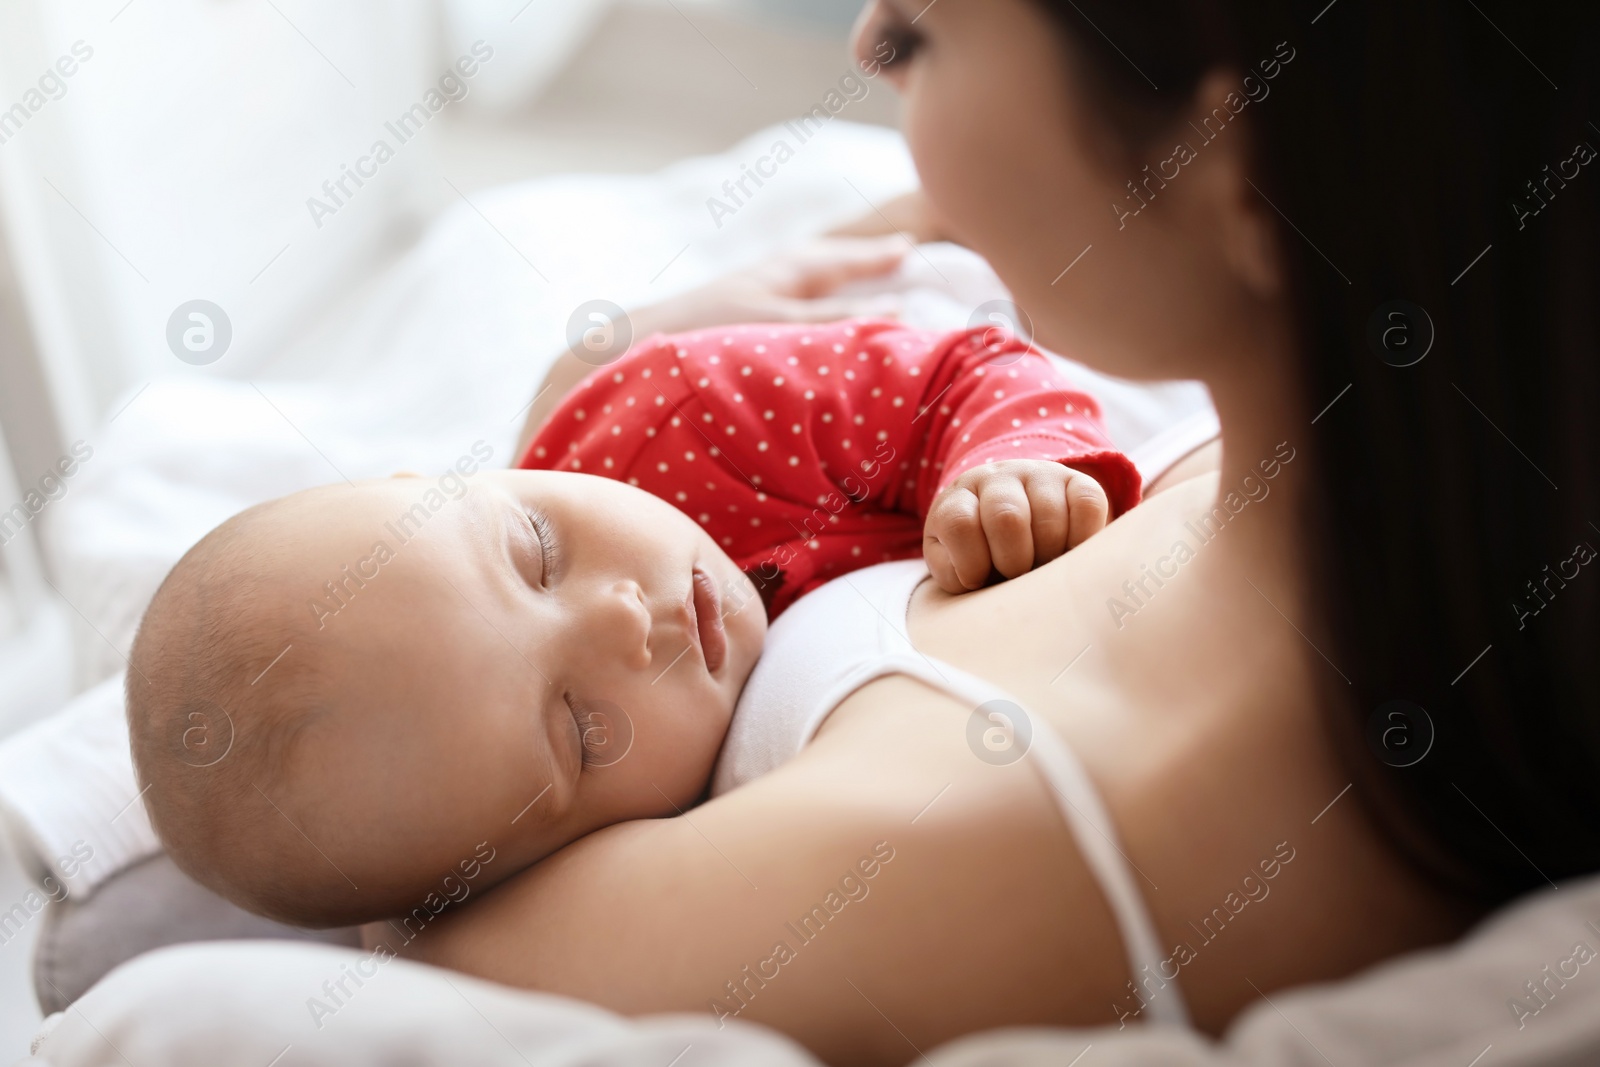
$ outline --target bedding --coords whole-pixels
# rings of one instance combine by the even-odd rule
[[[72,1007],[45,1020],[29,1063],[59,1067],[121,1067],[128,1063],[188,1067],[328,1067],[370,1064],[587,1065],[591,1067],[696,1067],[724,1064],[815,1065],[816,1061],[779,1034],[734,1020],[720,1029],[711,1014],[624,1019],[582,1002],[516,990],[409,962],[348,950],[273,942],[228,942],[167,948],[125,964]],[[1537,893],[1501,911],[1456,945],[1406,955],[1347,981],[1274,993],[1243,1012],[1218,1042],[1175,1028],[995,1031],[920,1051],[907,1044],[906,1058],[937,1067],[1128,1067],[1152,1064],[1183,1067],[1574,1067],[1600,1062],[1600,962],[1575,963],[1574,944],[1599,945],[1600,877]]]

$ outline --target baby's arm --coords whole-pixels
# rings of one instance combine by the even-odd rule
[[[920,449],[916,502],[923,519],[922,551],[936,583],[951,593],[980,588],[996,573],[1013,578],[1053,559],[1085,540],[1139,500],[1140,477],[1129,459],[1111,447],[1095,399],[1072,388],[1049,357],[1021,339],[1004,333],[970,331],[933,347],[924,370],[930,394],[940,399],[925,412],[928,430]]]
[[[1111,515],[1106,491],[1094,477],[1058,462],[1026,459],[996,461],[967,471],[942,491],[929,511],[924,534],[924,554],[932,576],[941,587],[953,594],[983,586],[992,571],[1010,579],[1053,560],[1104,528]],[[1212,440],[1181,459],[1144,490],[1147,497],[1220,467],[1220,440]]]
[[[1038,460],[1041,472],[1028,479],[1040,498],[1040,561],[1062,551],[1053,544],[1074,534],[1073,545],[1103,521],[1083,512],[1096,492],[1104,513],[1114,517],[1139,500],[1139,474],[1105,437],[1095,399],[1071,389],[1047,357],[1019,341],[974,330],[940,335],[880,321],[852,320],[825,325],[731,327],[656,338],[602,374],[586,378],[535,438],[522,466],[587,472],[625,481],[672,503],[697,521],[762,587],[774,615],[811,588],[860,566],[922,554],[926,521],[941,493],[953,485],[984,487],[993,461]],[[1059,536],[1046,529],[1044,495],[1052,477],[1066,511]],[[1035,559],[1030,515],[1027,569]]]
[[[1048,356],[1012,335],[974,329],[940,335],[887,323],[847,322],[825,327],[741,334],[689,344],[691,355],[709,344],[712,353],[695,373],[712,423],[738,435],[720,442],[739,450],[738,467],[774,498],[761,509],[793,543],[777,560],[794,595],[853,566],[924,552],[939,583],[954,592],[984,584],[994,567],[1007,577],[1024,572],[1077,544],[1139,501],[1140,476],[1132,463],[1111,445],[1094,398],[1072,388]],[[924,534],[953,543],[928,552]],[[964,526],[981,539],[974,545]]]

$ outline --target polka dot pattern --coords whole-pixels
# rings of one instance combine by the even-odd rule
[[[920,555],[923,521],[936,495],[968,469],[1002,459],[1026,458],[1068,463],[1101,481],[1117,514],[1138,503],[1140,479],[1130,460],[1111,449],[1095,399],[1071,388],[1048,357],[1018,340],[979,330],[940,335],[891,323],[859,320],[828,325],[727,327],[642,341],[621,361],[593,374],[567,397],[534,439],[521,467],[574,471],[626,481],[678,507],[708,533],[763,588],[774,616],[800,595],[830,579],[871,563]]]

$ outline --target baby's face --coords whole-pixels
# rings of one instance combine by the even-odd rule
[[[489,866],[494,881],[595,829],[630,818],[668,816],[693,804],[706,786],[740,692],[759,654],[766,629],[764,608],[749,581],[696,522],[654,496],[609,479],[557,472],[482,472],[458,500],[438,494],[433,480],[407,477],[319,490],[303,498],[298,545],[271,546],[274,566],[307,602],[298,624],[325,695],[295,738],[278,803],[355,883],[436,882],[487,840],[505,860]]]

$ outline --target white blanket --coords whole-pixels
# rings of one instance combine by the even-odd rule
[[[62,884],[72,897],[84,900],[105,878],[160,849],[136,792],[122,713],[121,674],[138,619],[169,567],[210,528],[252,504],[325,482],[445,469],[480,439],[493,448],[496,463],[508,466],[526,402],[564,344],[567,317],[579,304],[598,297],[636,308],[762,259],[852,217],[914,186],[916,177],[898,132],[835,121],[732,218],[715,223],[705,201],[783,131],[762,131],[720,156],[690,160],[650,176],[578,176],[541,180],[477,195],[440,219],[416,248],[249,382],[223,378],[227,363],[153,383],[120,402],[68,497],[57,504],[48,533],[65,594],[81,617],[78,649],[90,680],[106,679],[58,715],[0,745],[0,807],[37,874],[86,847],[94,856]],[[1203,388],[1193,384],[1131,385],[1070,364],[1067,372],[1104,401],[1112,437],[1151,473],[1216,433],[1215,417]],[[965,328],[978,306],[1007,293],[982,259],[952,246],[931,246],[909,256],[899,276],[859,289],[897,294],[907,320],[933,329]]]
[[[398,1064],[502,1067],[708,1067],[712,1065],[817,1065],[817,1061],[775,1033],[736,1021],[720,1030],[711,1013],[629,1021],[574,1000],[527,993],[404,961],[377,962],[355,951],[271,942],[191,945],[148,954],[115,971],[70,1009],[47,1020],[32,1062],[60,1067],[124,1067],[128,1063],[169,1067],[354,1067]],[[1600,962],[1592,917],[1600,915],[1600,878],[1540,893],[1501,913],[1463,943],[1390,961],[1353,981],[1269,994],[1242,1012],[1220,1043],[1178,1028],[996,1031],[935,1048],[905,1048],[906,1061],[942,1067],[1421,1067],[1590,1067],[1600,1061]],[[1588,963],[1574,963],[1574,944],[1589,946]],[[1540,997],[1523,984],[1538,982]]]

